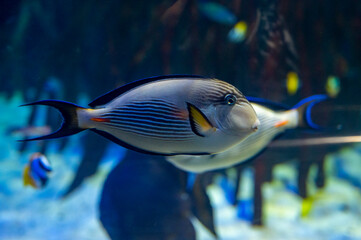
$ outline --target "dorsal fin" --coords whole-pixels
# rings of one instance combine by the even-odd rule
[[[246,96],[246,99],[251,103],[255,103],[271,109],[276,111],[281,110],[287,110],[292,109],[286,105],[281,103],[277,103],[266,99],[255,97],[250,96]]]
[[[134,88],[142,85],[145,84],[156,81],[170,79],[175,79],[186,78],[197,79],[202,78],[202,79],[206,78],[206,77],[194,75],[166,75],[162,76],[157,76],[143,79],[132,82],[124,85],[105,94],[97,98],[87,105],[91,106],[89,107],[94,107],[106,104],[120,95]]]

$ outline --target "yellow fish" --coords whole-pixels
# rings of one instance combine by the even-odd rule
[[[300,81],[298,76],[297,73],[293,72],[289,72],[287,75],[286,81],[287,91],[289,95],[295,95],[297,92],[300,86]]]

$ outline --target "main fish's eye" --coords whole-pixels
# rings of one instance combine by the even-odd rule
[[[227,94],[224,98],[225,103],[229,105],[234,105],[236,103],[237,99],[235,95],[231,94]]]

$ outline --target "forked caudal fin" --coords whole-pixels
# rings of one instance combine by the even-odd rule
[[[293,109],[297,109],[299,113],[299,126],[302,127],[308,127],[314,129],[321,129],[321,127],[317,124],[312,121],[311,114],[311,110],[312,108],[315,104],[325,100],[329,98],[328,97],[327,95],[320,94],[318,95],[314,95],[309,97],[302,100],[293,107]]]
[[[62,114],[63,120],[61,127],[55,132],[48,135],[38,137],[29,139],[19,140],[22,141],[26,141],[41,140],[58,138],[75,134],[84,130],[83,128],[79,128],[78,124],[77,109],[83,109],[83,107],[78,106],[74,104],[68,102],[56,100],[42,100],[22,105],[20,106],[43,105],[50,106],[55,108]]]

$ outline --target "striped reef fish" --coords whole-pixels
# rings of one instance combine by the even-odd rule
[[[224,152],[208,156],[185,156],[183,155],[167,157],[168,162],[169,161],[179,168],[191,172],[203,172],[232,166],[250,159],[255,156],[267,147],[268,144],[276,137],[288,129],[292,129],[300,127],[318,128],[318,125],[313,122],[311,118],[311,109],[316,103],[328,98],[324,95],[314,95],[301,101],[291,109],[285,110],[280,110],[276,111],[271,108],[266,106],[271,104],[260,99],[252,98],[248,98],[256,112],[261,123],[257,132],[251,135],[240,143]],[[279,109],[280,109],[279,104],[277,104]]]
[[[232,85],[220,80],[188,75],[171,75],[144,79],[130,83],[112,91],[98,98],[89,104],[90,108],[85,108],[66,102],[54,100],[44,100],[24,105],[47,105],[57,108],[61,113],[64,119],[62,126],[57,132],[44,136],[25,140],[34,140],[49,139],[71,135],[87,129],[91,130],[127,148],[148,154],[169,155],[186,154],[197,155],[212,154],[223,151],[238,143],[257,130],[259,121],[252,106],[240,91]]]
[[[45,186],[48,180],[49,176],[48,174],[52,171],[52,169],[48,160],[43,154],[39,153],[35,153],[33,154],[32,154],[27,165],[25,166],[23,174],[23,182],[24,186],[30,186],[37,189],[42,188]]]

